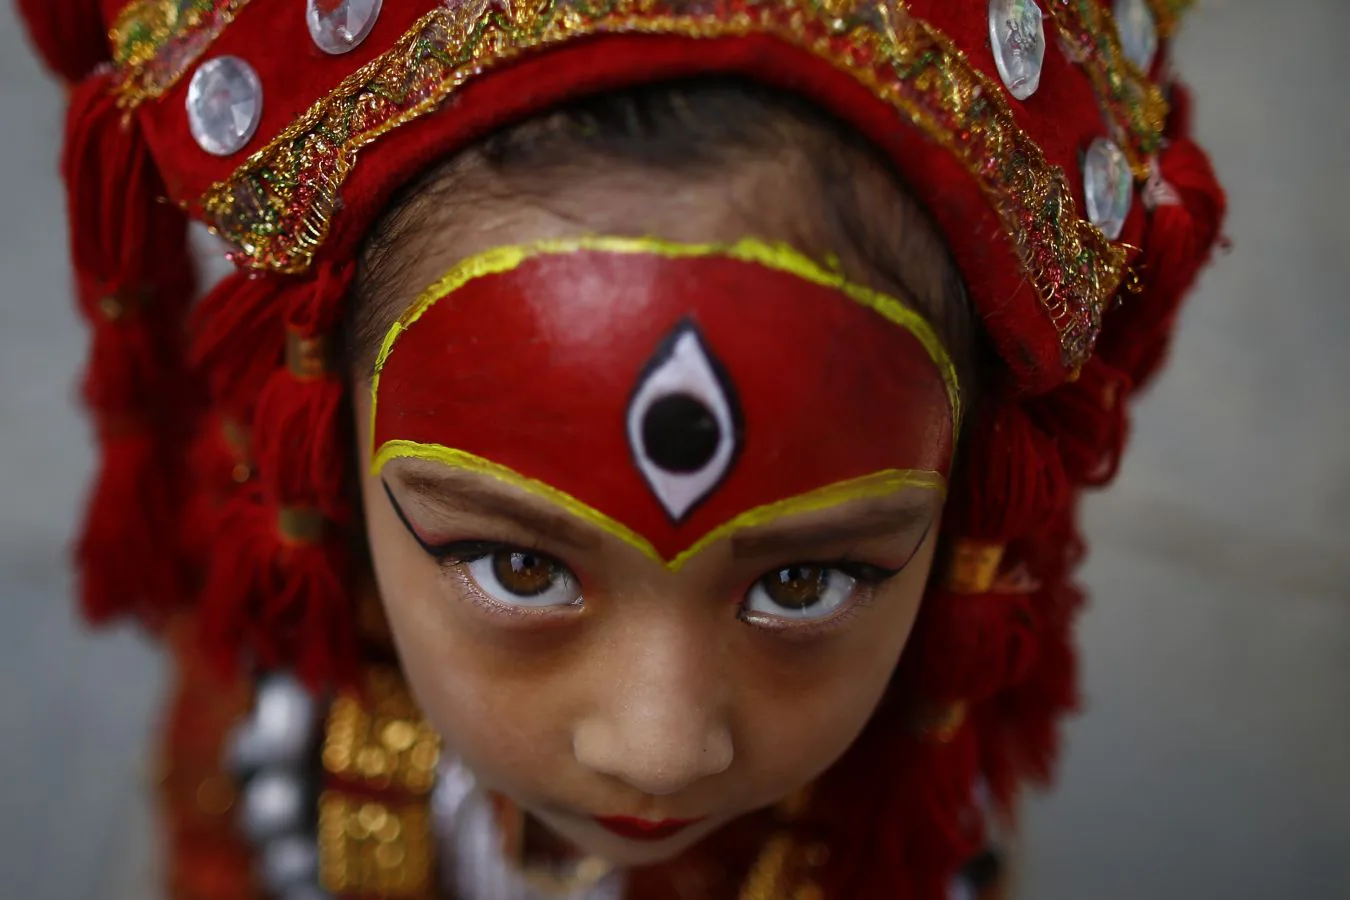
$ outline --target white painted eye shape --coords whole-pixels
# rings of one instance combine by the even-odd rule
[[[626,418],[629,443],[637,467],[670,518],[678,524],[723,481],[733,465],[741,440],[741,419],[734,389],[692,323],[684,323],[663,342],[646,369],[629,405]]]
[[[797,565],[782,568],[763,577],[751,587],[744,602],[743,613],[751,618],[757,616],[779,620],[816,621],[828,618],[848,603],[857,591],[859,580],[839,569],[812,565]]]
[[[574,605],[581,601],[581,590],[576,576],[564,566],[537,553],[506,547],[500,547],[464,562],[465,572],[488,597],[505,606],[537,608]]]

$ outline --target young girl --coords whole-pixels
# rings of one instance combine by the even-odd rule
[[[1187,130],[1184,92],[1169,80],[1162,45],[1184,3],[1149,0],[777,0],[191,0],[25,2],[35,44],[72,86],[65,160],[78,298],[95,331],[85,389],[104,455],[79,547],[83,608],[95,622],[130,613],[169,639],[181,672],[162,747],[173,897],[816,898],[995,896],[1007,878],[1002,846],[1021,785],[1050,777],[1058,718],[1073,707],[1077,495],[1111,480],[1124,441],[1126,400],[1157,369],[1179,303],[1216,241],[1224,197]],[[186,238],[190,217],[228,241],[237,270],[198,299]]]

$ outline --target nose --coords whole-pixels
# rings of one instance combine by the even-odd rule
[[[596,712],[580,720],[573,731],[573,747],[576,760],[591,770],[617,779],[648,796],[669,796],[704,778],[721,773],[730,767],[734,754],[732,737],[718,685],[719,680],[705,655],[699,652],[692,641],[649,641],[628,665],[616,665]],[[611,654],[611,665],[618,654]]]

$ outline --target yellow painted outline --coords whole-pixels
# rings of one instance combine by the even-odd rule
[[[586,251],[634,255],[654,255],[671,259],[709,257],[720,257],[756,264],[772,270],[792,274],[814,284],[838,290],[851,299],[914,334],[940,372],[946,386],[953,417],[953,436],[959,435],[963,412],[961,392],[955,367],[943,343],[925,319],[900,300],[846,280],[840,273],[828,269],[784,243],[771,244],[754,238],[744,238],[732,244],[684,244],[657,239],[604,236],[584,236],[496,248],[460,261],[445,275],[421,293],[385,334],[374,368],[371,385],[370,440],[374,450],[376,411],[381,372],[400,336],[438,302],[474,280],[514,270],[532,258]]]
[[[567,493],[502,465],[465,451],[396,439],[383,445],[372,463],[372,474],[377,477],[387,463],[400,458],[412,458],[436,463],[490,477],[522,490],[561,508],[577,518],[626,543],[676,573],[691,559],[710,545],[739,531],[764,525],[788,516],[829,509],[857,500],[884,497],[908,487],[946,491],[946,482],[942,475],[934,471],[892,469],[829,485],[789,498],[753,508],[712,529],[670,560],[664,559],[651,542],[629,527]]]

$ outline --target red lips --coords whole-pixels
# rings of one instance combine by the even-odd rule
[[[627,839],[643,841],[658,841],[671,837],[700,819],[652,821],[627,817],[598,817],[594,820],[609,831]]]

